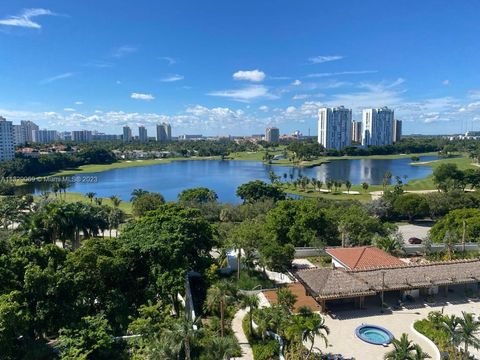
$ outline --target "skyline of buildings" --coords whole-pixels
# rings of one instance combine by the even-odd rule
[[[156,127],[156,140],[159,142],[163,142],[170,141],[172,140],[171,129],[171,125],[168,123],[163,122],[162,124],[157,124]]]
[[[327,149],[341,150],[346,147],[354,145],[369,146],[379,146],[390,145],[401,140],[402,136],[402,121],[394,118],[394,110],[387,108],[389,107],[363,109],[362,122],[352,120],[352,110],[348,109],[343,106],[332,108],[320,108],[318,112],[318,133],[317,142]]]

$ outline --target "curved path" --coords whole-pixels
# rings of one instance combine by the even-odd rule
[[[235,315],[232,321],[232,329],[236,338],[237,338],[239,344],[242,352],[242,356],[233,359],[254,360],[252,349],[244,332],[242,324],[244,317],[248,314],[249,308],[245,309],[240,309]]]

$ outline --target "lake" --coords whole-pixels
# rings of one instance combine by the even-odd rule
[[[269,182],[268,174],[271,169],[281,178],[285,172],[290,180],[290,173],[296,178],[300,175],[317,178],[324,183],[327,179],[348,180],[353,184],[360,184],[364,182],[372,185],[382,183],[384,173],[389,170],[394,176],[406,177],[407,181],[427,177],[432,171],[431,167],[425,166],[412,166],[410,158],[382,160],[370,159],[337,160],[310,168],[299,168],[287,166],[273,166],[253,161],[217,160],[197,160],[175,161],[165,164],[117,169],[96,173],[83,173],[79,175],[81,179],[92,180],[96,182],[74,182],[68,191],[82,193],[95,192],[97,197],[108,197],[115,194],[127,202],[133,189],[140,188],[154,192],[159,192],[168,200],[175,200],[179,192],[187,188],[202,187],[207,187],[216,191],[221,202],[239,203],[240,199],[236,197],[235,192],[238,186],[249,181],[257,179]],[[25,190],[39,194],[49,189],[46,183],[38,184],[29,184]],[[438,156],[424,156],[419,160],[424,161],[437,160]]]

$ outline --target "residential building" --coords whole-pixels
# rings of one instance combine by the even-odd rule
[[[352,128],[352,111],[342,106],[334,108],[323,108],[319,109],[318,132],[318,142],[327,149],[332,149],[341,150],[347,146],[351,146]]]
[[[72,135],[72,141],[77,142],[91,142],[93,138],[92,133],[92,131],[86,130],[82,130],[80,131],[73,131],[71,137]]]
[[[267,128],[265,132],[265,141],[270,142],[278,142],[280,138],[280,136],[279,129],[275,127],[270,127],[272,128]]]
[[[181,135],[177,138],[180,140],[200,140],[204,139],[203,135],[199,134],[200,135],[191,135],[183,134],[185,135]]]
[[[397,119],[394,120],[393,131],[393,142],[395,143],[401,141],[402,135],[402,121]]]
[[[132,132],[130,127],[128,126],[124,126],[123,129],[123,140],[124,142],[128,142],[132,141]]]
[[[23,127],[20,125],[12,125],[13,130],[14,144],[16,146],[24,145],[26,143],[25,134]]]
[[[8,121],[4,118],[0,116],[0,161],[5,161],[14,159],[15,155],[14,140],[14,136],[13,131],[12,122]]]
[[[354,142],[360,144],[362,143],[362,122],[360,121],[352,121],[352,142]]]
[[[140,142],[148,142],[148,139],[147,130],[144,126],[140,126],[139,129],[139,137],[138,137]]]
[[[108,134],[96,132],[95,132],[93,133],[92,134],[92,140],[95,141],[117,141],[121,139],[121,137],[120,135],[112,134]]]
[[[64,131],[65,132],[60,132],[58,135],[60,140],[67,141],[72,141],[72,132]]]
[[[341,268],[349,270],[372,269],[383,267],[405,266],[407,264],[399,259],[378,248],[371,246],[364,246],[362,247],[340,248],[329,248],[325,249],[325,252],[332,257],[332,264],[333,268]]]
[[[33,142],[33,131],[35,130],[39,130],[39,126],[34,123],[35,122],[29,121],[21,121],[20,125],[22,129],[23,133],[24,131],[25,142],[29,143]]]
[[[381,108],[372,108],[363,110],[363,121],[362,128],[363,126],[362,146],[380,146],[393,144],[394,111],[386,107]]]
[[[172,140],[171,129],[171,125],[168,123],[163,123],[161,124],[157,124],[156,129],[156,137],[157,141],[162,142],[170,141]]]
[[[48,143],[52,143],[58,140],[58,138],[57,131],[53,130],[42,129],[40,130],[33,130],[32,133],[32,142],[37,143],[47,144]]]

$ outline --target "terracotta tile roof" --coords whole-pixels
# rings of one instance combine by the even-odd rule
[[[364,247],[340,248],[329,248],[325,250],[330,256],[342,264],[347,268],[351,270],[364,269],[371,269],[385,267],[405,266],[406,263],[382,250],[372,246],[366,246]]]
[[[294,313],[298,313],[298,310],[302,307],[307,307],[314,311],[319,311],[320,307],[314,298],[307,294],[307,292],[304,287],[301,283],[295,283],[287,285],[287,286],[293,294],[297,296],[297,298],[293,311]],[[278,303],[277,302],[277,297],[276,290],[268,290],[263,292],[263,293],[271,305]]]
[[[323,268],[299,270],[294,274],[300,282],[318,299],[327,299],[348,298],[375,294],[380,291],[407,290],[454,284],[480,283],[480,260],[464,260],[415,265],[406,265],[398,267],[351,271],[342,269],[327,269]]]

